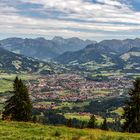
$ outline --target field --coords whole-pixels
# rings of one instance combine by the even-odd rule
[[[66,113],[64,114],[65,118],[70,119],[74,119],[75,117],[75,119],[87,122],[90,120],[90,116],[92,115],[88,114],[84,114],[72,113],[71,113]],[[104,119],[100,116],[96,116],[96,123],[97,125],[101,125],[101,123],[102,123]],[[107,118],[107,122],[111,122],[112,123],[113,122],[113,118]]]
[[[81,129],[69,128],[62,126],[46,126],[37,124],[27,123],[8,122],[4,122],[0,121],[0,139],[3,140],[140,140],[140,134],[121,133],[119,132],[104,131],[95,129],[96,130],[90,129]]]
[[[27,75],[21,74],[17,74],[19,75],[13,74],[1,73],[0,76],[0,93],[10,91],[14,90],[13,89],[13,81],[15,78],[17,76],[23,80],[29,80],[37,77],[37,75],[31,75],[25,74]]]
[[[111,112],[114,113],[115,113],[119,115],[120,116],[122,116],[124,112],[123,108],[121,107],[120,107],[115,110]]]

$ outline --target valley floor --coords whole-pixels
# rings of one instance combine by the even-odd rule
[[[37,124],[28,123],[6,122],[0,121],[0,140],[140,140],[140,134],[135,134],[125,133],[115,132],[90,129],[81,129],[69,128],[61,126],[48,126]]]

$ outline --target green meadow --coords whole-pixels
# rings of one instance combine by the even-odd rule
[[[1,73],[0,76],[0,93],[10,91],[14,90],[13,89],[13,81],[15,78],[17,76],[23,80],[28,80],[33,79],[38,77],[38,75],[31,75],[25,74],[27,75],[21,74],[13,74]]]
[[[70,119],[76,119],[82,121],[84,121],[88,123],[88,122],[90,119],[91,115],[87,114],[81,114],[81,115],[77,113],[66,113],[64,114],[65,118]],[[104,120],[101,116],[96,116],[96,123],[97,125],[101,125],[102,122],[103,124],[103,120]],[[111,122],[112,123],[114,121],[113,118],[107,118],[107,122]]]
[[[20,122],[21,123],[15,122],[6,122],[0,121],[0,140],[140,140],[140,134],[123,133],[119,132],[104,131],[96,129],[81,129],[69,128],[62,126],[48,126],[37,124],[30,123],[26,123]]]

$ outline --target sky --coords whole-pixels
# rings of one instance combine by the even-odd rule
[[[0,0],[0,39],[11,37],[21,37],[25,38],[25,37],[29,38],[44,37],[50,39],[56,36],[60,36],[66,38],[74,37],[78,37],[84,39],[88,39],[100,41],[106,39],[119,39],[132,38],[136,38],[140,37],[140,0]]]

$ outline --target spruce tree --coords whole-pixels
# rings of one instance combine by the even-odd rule
[[[101,129],[104,130],[108,130],[107,124],[107,120],[106,117],[101,125]]]
[[[32,118],[33,123],[37,123],[37,116],[35,114]]]
[[[123,130],[129,132],[136,133],[140,133],[140,78],[137,78],[133,84],[134,87],[131,89],[129,93],[130,97],[128,101],[127,101],[125,106],[124,109],[124,116],[123,116],[125,120],[125,122],[123,126]]]
[[[88,123],[87,127],[90,128],[95,128],[96,124],[96,119],[94,115],[92,115]]]
[[[27,87],[24,85],[22,81],[17,78],[19,77],[16,77],[14,81],[13,87],[14,91],[13,90],[13,95],[7,102],[6,100],[6,104],[4,108],[3,117],[2,115],[3,120],[7,120],[7,119],[15,121],[29,121],[31,120],[32,108],[31,102],[29,96]]]
[[[68,127],[72,127],[72,119],[68,119],[66,123],[67,128]]]

